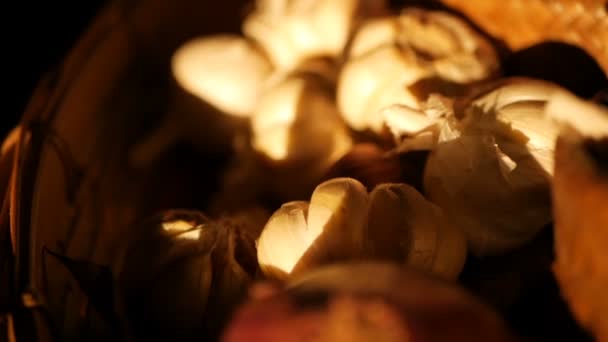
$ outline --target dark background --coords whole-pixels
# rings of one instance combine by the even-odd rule
[[[2,138],[18,121],[22,114],[37,83],[46,72],[53,69],[60,62],[92,20],[99,9],[105,4],[108,0],[86,0],[82,1],[18,1],[11,5],[10,9],[2,10],[7,18],[5,32],[7,39],[3,48],[5,58],[8,57],[4,89],[9,89],[2,97],[5,101],[3,112],[0,118],[0,134]]]

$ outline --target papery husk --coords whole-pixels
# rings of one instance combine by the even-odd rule
[[[553,164],[553,147],[559,131],[558,126],[545,117],[545,105],[554,94],[565,91],[552,83],[520,78],[510,78],[489,85],[469,98],[450,100],[437,95],[431,96],[422,111],[402,106],[393,106],[385,109],[382,113],[398,143],[396,151],[402,153],[420,149],[431,150],[424,172],[424,190],[429,199],[439,205],[466,233],[471,251],[478,255],[499,254],[518,247],[530,240],[544,227],[551,222],[551,210],[550,187]]]
[[[321,265],[339,261],[356,259],[365,256],[365,231],[368,202],[368,192],[361,183],[351,178],[334,178],[318,185],[311,195],[310,202],[296,201],[283,204],[270,218],[257,242],[258,261],[262,270],[268,277],[283,280],[295,274],[304,273]]]
[[[129,243],[121,258],[117,283],[119,296],[118,300],[127,331],[134,337],[140,339],[156,338],[186,340],[195,340],[206,337],[211,339],[218,334],[233,308],[244,295],[257,270],[254,241],[247,233],[228,226],[220,226],[210,221],[198,212],[181,210],[161,213],[142,224],[137,237]],[[181,221],[185,222],[174,230],[168,231],[163,228],[162,222]]]
[[[604,139],[594,142],[595,147],[602,152],[598,155],[592,155],[590,147],[591,143],[574,132],[564,134],[558,141],[555,156],[555,172],[553,194],[555,225],[555,255],[554,272],[561,288],[561,293],[567,301],[577,320],[594,334],[598,341],[608,341],[608,174],[606,164],[608,140]]]

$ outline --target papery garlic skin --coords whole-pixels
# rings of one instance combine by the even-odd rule
[[[228,225],[224,222],[211,221],[199,212],[184,210],[173,210],[160,213],[130,231],[134,236],[125,247],[117,266],[117,305],[131,335],[143,340],[156,339],[187,339],[199,338],[215,340],[231,310],[245,294],[246,289],[258,270],[255,261],[255,240],[246,232],[237,227]]]
[[[253,134],[252,144],[255,149],[277,163],[313,163],[324,169],[347,152],[352,142],[335,106],[330,86],[322,80],[312,75],[298,75],[288,77],[266,91],[261,97],[251,121]]]
[[[559,132],[556,124],[545,118],[545,107],[551,95],[564,90],[550,83],[525,79],[509,79],[501,82],[465,104],[463,112],[448,111],[440,115],[427,115],[421,111],[395,106],[382,112],[394,135],[403,137],[401,152],[419,148],[432,150],[425,168],[424,187],[426,195],[443,209],[466,232],[470,249],[477,255],[498,254],[520,246],[535,236],[538,231],[551,222],[550,184],[552,175],[554,146]]]
[[[324,262],[363,255],[363,227],[365,223],[368,196],[365,187],[356,180],[347,178],[336,178],[320,184],[313,193],[309,204],[301,201],[286,203],[271,216],[257,242],[258,260],[261,270],[268,276],[280,279],[284,279],[295,272],[304,271]]]
[[[491,135],[484,136],[463,137],[438,145],[430,155],[425,168],[424,183],[425,192],[429,199],[442,208],[453,221],[462,228],[467,236],[470,250],[477,255],[486,255],[499,254],[517,247],[531,239],[551,221],[550,183],[543,170],[529,158],[521,147],[517,150],[522,151],[522,157],[516,161],[520,164],[508,174],[501,166],[501,155],[497,152],[496,143]]]
[[[267,52],[274,65],[279,69],[291,69],[305,59],[316,56],[328,56],[337,57],[342,51],[355,25],[362,18],[384,13],[386,9],[385,0],[300,0],[290,1],[286,0],[270,1],[257,0],[255,9],[245,20],[242,28],[245,35],[259,42]]]
[[[490,132],[500,139],[523,143],[534,159],[548,175],[553,175],[553,153],[556,141],[559,134],[559,126],[545,117],[545,107],[553,94],[564,92],[561,88],[551,83],[537,80],[514,78],[505,81],[493,91],[473,101],[470,105],[478,108],[483,113],[492,113],[476,119],[477,125]],[[495,121],[502,123],[497,125]]]
[[[378,133],[382,128],[382,119],[378,117],[378,110],[394,104],[406,105],[413,108],[420,108],[420,102],[425,100],[412,86],[417,82],[423,80],[431,80],[434,91],[441,93],[453,93],[458,86],[492,77],[498,71],[498,59],[491,45],[463,21],[447,13],[417,9],[404,10],[401,15],[368,21],[356,32],[348,53],[348,58],[340,77],[338,87],[338,102],[340,110],[351,127],[357,130],[370,129]]]
[[[367,240],[373,250],[372,255],[377,258],[400,261],[416,269],[423,271],[448,279],[456,279],[465,264],[467,248],[465,235],[459,227],[449,221],[440,208],[424,198],[420,193],[413,188],[405,184],[383,184],[376,187],[370,194],[370,205],[368,223]]]
[[[258,100],[262,86],[273,70],[273,66],[262,51],[252,42],[238,35],[221,34],[216,36],[203,37],[192,40],[181,46],[175,53],[172,59],[172,71],[174,77],[182,88],[212,105],[224,113],[240,117],[247,117],[253,112]]]

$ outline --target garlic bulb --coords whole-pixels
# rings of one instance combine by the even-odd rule
[[[254,240],[245,232],[235,227],[214,223],[196,211],[175,210],[158,214],[139,227],[120,259],[118,277],[119,301],[129,329],[133,335],[141,339],[175,339],[212,338],[218,334],[231,309],[244,294],[247,286],[257,272]]]
[[[381,184],[371,192],[368,219],[368,228],[366,239],[370,246],[372,255],[377,258],[402,262],[413,268],[425,271],[449,279],[456,279],[464,265],[466,258],[466,239],[459,227],[449,221],[440,208],[428,201],[415,189],[405,184]]]
[[[271,63],[255,44],[242,37],[235,35],[222,34],[213,36],[197,38],[181,46],[175,53],[172,59],[172,69],[173,75],[182,88],[207,102],[224,113],[240,117],[245,117],[251,115],[257,103],[262,86],[273,69]]]
[[[433,92],[448,93],[458,92],[458,86],[489,78],[495,74],[498,68],[498,60],[496,54],[490,44],[463,21],[447,13],[417,9],[407,9],[397,16],[367,21],[356,33],[348,53],[348,60],[344,67],[339,80],[337,98],[339,107],[347,123],[356,130],[370,129],[378,133],[382,128],[382,119],[377,115],[380,109],[395,104],[401,104],[415,108],[419,108],[419,102],[426,99],[414,86],[418,81],[429,80]]]
[[[300,201],[287,203],[274,213],[266,225],[257,243],[259,263],[263,272],[272,277],[281,279],[313,268],[319,265],[337,261],[366,258],[387,260],[408,265],[439,276],[451,279],[455,278],[463,267],[466,255],[466,246],[464,236],[460,230],[446,220],[439,208],[427,201],[414,189],[404,184],[386,184],[378,186],[369,194],[362,184],[352,178],[335,178],[319,185],[313,193],[309,203]]]
[[[525,79],[509,79],[499,83],[467,103],[462,111],[455,111],[452,101],[433,97],[422,111],[396,105],[381,112],[392,132],[401,140],[400,150],[425,149],[432,150],[425,168],[424,189],[430,199],[444,209],[466,233],[471,250],[478,255],[497,254],[519,246],[532,238],[537,232],[551,221],[550,184],[553,166],[553,152],[558,133],[558,126],[545,118],[545,106],[551,95],[564,90],[550,83]]]
[[[245,35],[259,42],[267,52],[274,65],[280,69],[291,69],[305,59],[315,56],[328,56],[337,57],[342,51],[356,23],[363,18],[383,13],[386,6],[384,0],[257,0],[255,9],[245,20],[242,28]]]

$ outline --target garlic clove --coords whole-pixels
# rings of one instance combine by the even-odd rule
[[[312,232],[316,232],[318,236],[322,231],[335,229],[340,230],[347,226],[351,230],[350,237],[346,240],[351,240],[353,246],[359,248],[364,245],[364,237],[361,236],[367,212],[368,200],[368,194],[366,189],[363,184],[356,180],[351,178],[335,178],[320,184],[314,191],[311,197],[307,220],[308,222],[308,229]],[[353,251],[354,256],[358,254],[358,251]]]
[[[473,124],[491,132],[499,138],[503,137],[509,141],[519,141],[524,144],[529,152],[548,175],[553,175],[553,153],[559,132],[559,125],[546,118],[546,108],[550,99],[564,92],[562,88],[554,84],[544,81],[522,78],[511,78],[497,83],[497,88],[473,101],[470,106],[479,107],[485,117]]]
[[[406,34],[399,37],[403,44],[404,39],[412,48],[423,55],[431,55],[433,66],[438,76],[443,79],[459,83],[466,83],[487,78],[496,73],[499,67],[497,55],[490,43],[463,20],[453,15],[443,11],[432,11],[414,8],[403,11],[400,17],[401,30]]]
[[[309,203],[299,201],[287,203],[274,213],[264,228],[257,242],[258,254],[258,261],[262,270],[267,276],[277,279],[284,279],[294,274],[308,270],[318,265],[339,260],[351,259],[362,256],[364,252],[363,230],[367,213],[368,197],[365,187],[356,180],[347,178],[336,178],[320,184],[313,193]]]
[[[392,17],[377,18],[373,18],[365,21],[355,33],[348,49],[346,52],[349,59],[357,58],[384,45],[389,45],[396,41],[399,34],[400,28],[396,19]]]
[[[403,55],[402,51],[396,46],[384,46],[355,59],[350,60],[344,65],[339,77],[337,93],[337,103],[344,119],[353,129],[362,131],[368,129],[378,132],[382,129],[382,118],[378,115],[378,111],[383,108],[396,103],[418,108],[418,100],[406,87],[420,79],[430,75],[429,69],[417,64],[415,60]]]
[[[325,163],[334,161],[345,153],[351,145],[351,140],[342,123],[334,103],[331,90],[322,80],[306,75],[301,75],[286,78],[263,94],[252,118],[253,144],[255,149],[275,161],[290,163],[317,161]]]
[[[283,0],[274,2],[258,1],[255,10],[245,20],[242,28],[245,35],[259,42],[267,52],[275,66],[279,69],[291,69],[305,59],[315,56],[328,56],[337,57],[342,51],[356,23],[362,18],[384,12],[386,7],[385,1],[353,0],[319,0],[309,1],[305,0],[287,1]]]
[[[179,85],[187,91],[204,100],[221,111],[234,116],[245,117],[250,116],[256,106],[262,84],[269,76],[273,68],[271,64],[263,53],[251,41],[236,35],[223,34],[213,36],[198,38],[188,42],[180,47],[175,53],[172,59],[172,72]]]
[[[302,255],[305,253],[314,240],[314,236],[308,233],[306,218],[309,206],[307,202],[299,201],[294,201],[282,205],[270,218],[266,224],[257,242],[257,252],[258,260],[261,270],[267,275],[273,278],[284,279],[290,274]]]
[[[319,184],[312,193],[307,219],[309,232],[315,237],[310,250],[302,256],[300,264],[294,269],[294,273],[300,273],[323,264],[331,263],[342,260],[352,260],[366,256],[366,244],[364,232],[366,222],[368,203],[368,194],[366,188],[357,180],[350,178],[335,178]]]
[[[423,271],[448,279],[455,279],[463,268],[466,257],[466,240],[462,231],[456,226],[448,221],[439,208],[427,200],[415,189],[405,184],[383,184],[376,187],[370,195],[370,206],[369,210],[367,240],[374,256],[389,260],[398,261]]]

